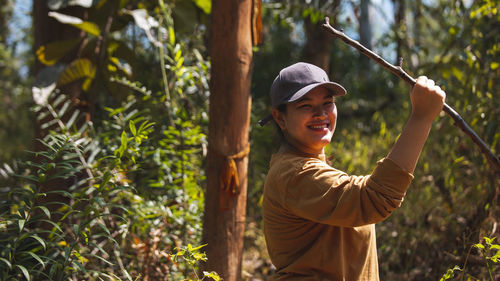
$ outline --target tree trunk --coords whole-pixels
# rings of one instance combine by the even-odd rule
[[[404,34],[406,33],[405,16],[405,8],[406,10],[405,0],[393,0],[394,10],[394,30],[396,38],[396,53],[395,64],[399,64],[399,58],[403,58],[403,52],[405,45]]]
[[[371,50],[373,49],[372,42],[372,34],[370,14],[370,0],[360,0],[360,15],[358,19],[359,25],[360,43],[366,47]],[[360,66],[364,71],[359,72],[359,77],[360,81],[363,81],[369,77],[370,77],[372,64],[369,58],[362,55],[360,57]]]
[[[306,42],[303,51],[303,55],[304,61],[315,65],[321,68],[326,72],[329,73],[330,52],[332,37],[325,33],[323,29],[321,28],[322,22],[312,23],[309,16],[304,21],[305,30],[306,34]]]
[[[248,146],[251,99],[250,92],[252,60],[251,14],[252,0],[237,1],[227,0],[213,0],[212,5],[212,15],[210,48],[211,58],[211,89],[209,113],[209,132],[208,136],[209,148],[207,163],[207,187],[205,199],[205,210],[203,236],[203,241],[208,244],[205,250],[207,254],[208,260],[203,269],[207,271],[215,271],[226,281],[240,280],[242,259],[246,209],[247,177],[248,156],[245,152]],[[232,154],[239,182],[234,194],[223,190],[220,181],[220,176],[223,171],[223,167],[229,163]]]
[[[360,37],[360,43],[369,49],[372,50],[372,32],[371,28],[370,11],[370,0],[361,0],[360,5],[360,17],[359,21]]]
[[[8,24],[11,17],[12,16],[13,4],[11,1],[7,0],[0,0],[0,5],[1,9],[0,14],[0,43],[7,45],[7,38],[9,35],[9,30]]]

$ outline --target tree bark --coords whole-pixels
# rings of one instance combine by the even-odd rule
[[[215,271],[226,281],[241,280],[241,271],[246,209],[247,177],[248,153],[243,153],[248,146],[251,99],[250,92],[252,61],[251,12],[252,0],[233,1],[229,0],[214,0],[212,3],[210,51],[211,57],[211,89],[209,113],[209,131],[208,135],[209,149],[207,160],[207,186],[205,200],[205,213],[204,218],[203,241],[208,244],[205,250],[209,260],[202,266],[205,271]],[[241,154],[233,159],[235,163],[239,182],[234,195],[221,189],[220,176],[229,156]]]
[[[395,64],[399,64],[399,58],[403,58],[403,51],[406,47],[404,36],[406,30],[406,26],[405,9],[406,9],[405,0],[393,0],[394,10],[394,30],[396,38],[396,53]]]
[[[371,50],[372,48],[372,33],[370,15],[370,0],[361,0],[360,5],[360,12],[359,24],[360,40],[361,44]]]
[[[370,11],[370,0],[360,0],[360,16],[358,21],[359,23],[359,27],[360,41],[362,45],[371,50],[373,49],[372,40],[372,33]],[[360,56],[360,63],[361,67],[364,71],[359,72],[359,77],[360,81],[364,81],[366,78],[370,77],[370,70],[372,66],[368,58],[364,57],[365,56]]]
[[[313,64],[321,68],[328,73],[329,71],[330,54],[331,42],[331,37],[325,36],[323,31],[321,28],[321,22],[315,23],[312,22],[309,17],[304,20],[305,31],[306,33],[306,42],[304,46],[303,53],[303,57],[306,62]]]

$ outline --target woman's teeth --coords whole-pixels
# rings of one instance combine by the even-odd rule
[[[320,125],[312,125],[308,127],[310,127],[314,129],[322,129],[327,127],[327,124],[324,124]]]

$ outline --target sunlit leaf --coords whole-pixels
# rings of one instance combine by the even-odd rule
[[[93,6],[94,2],[97,2],[94,0],[48,0],[47,3],[48,7],[52,10],[57,10],[70,6],[80,6],[85,8],[89,8]],[[105,1],[100,1],[103,2]]]
[[[29,274],[27,269],[23,266],[21,265],[16,265],[18,264],[14,265],[21,270],[25,278],[29,281],[31,280],[31,278],[30,274]]]
[[[25,219],[19,219],[18,222],[19,231],[22,231],[24,227],[24,225],[26,221]]]
[[[151,29],[158,27],[159,25],[158,21],[152,17],[148,15],[147,10],[143,9],[137,9],[135,10],[125,10],[125,12],[133,17],[135,22],[138,27],[144,30],[150,42],[157,46],[161,46],[161,44],[153,35],[153,30]]]
[[[56,87],[56,83],[54,83],[46,87],[40,88],[36,87],[32,87],[32,93],[33,99],[36,104],[41,105],[43,106],[47,104],[49,96],[54,91]]]
[[[211,7],[212,1],[210,0],[193,0],[196,5],[197,6],[201,9],[202,9],[204,13],[209,14],[211,13]]]
[[[70,83],[83,78],[93,79],[95,75],[95,67],[90,60],[86,59],[77,59],[70,64],[59,77],[58,84],[60,86]]]
[[[218,281],[222,280],[220,276],[214,271],[211,272],[203,271],[204,277],[212,278],[213,280]]]
[[[44,249],[46,249],[46,244],[44,240],[38,236],[37,235],[33,235],[29,237],[32,238],[36,240],[41,244]]]
[[[95,23],[84,21],[77,17],[67,15],[56,12],[49,12],[48,16],[52,17],[58,21],[62,23],[71,25],[84,31],[95,36],[100,36],[100,29]]]
[[[27,254],[28,254],[38,261],[42,266],[44,268],[45,268],[45,264],[41,258],[37,255],[36,254],[31,252],[27,252]]]
[[[10,270],[12,267],[11,263],[7,260],[7,259],[0,257],[0,261],[4,262],[9,268]]]

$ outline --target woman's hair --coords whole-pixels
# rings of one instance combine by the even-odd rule
[[[280,127],[274,119],[273,117],[273,122],[275,126],[276,130],[277,133],[281,142],[283,142],[285,141],[285,137],[283,132]],[[276,109],[280,112],[284,114],[286,114],[286,110],[287,106],[286,104],[280,104]]]

